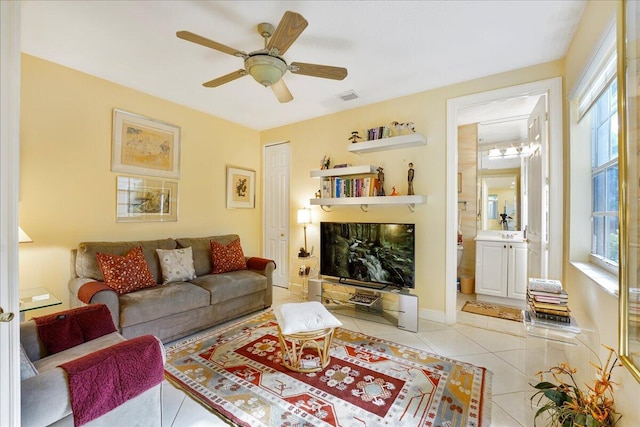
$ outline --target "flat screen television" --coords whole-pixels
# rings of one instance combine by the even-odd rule
[[[401,288],[414,288],[415,258],[415,224],[383,223],[329,222],[320,222],[320,273],[324,276],[337,279],[344,283],[352,282],[357,285],[384,288],[390,286]]]

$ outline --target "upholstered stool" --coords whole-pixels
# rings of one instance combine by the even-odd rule
[[[283,304],[273,309],[278,325],[278,332],[283,358],[282,364],[291,370],[304,373],[322,371],[330,362],[329,351],[335,327],[339,327],[343,324],[335,317],[319,302],[291,303]],[[311,348],[311,352],[304,353],[304,348]]]

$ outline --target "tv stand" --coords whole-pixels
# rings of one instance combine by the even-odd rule
[[[329,310],[335,313],[395,326],[401,329],[413,332],[418,332],[418,295],[410,294],[407,290],[386,286],[381,288],[329,279],[313,278],[308,281],[308,300],[321,302]]]

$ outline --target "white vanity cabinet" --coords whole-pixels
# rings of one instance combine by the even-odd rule
[[[527,242],[476,240],[476,294],[498,297],[525,300],[526,296],[527,276]]]

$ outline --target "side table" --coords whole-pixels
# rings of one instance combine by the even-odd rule
[[[62,304],[61,301],[47,289],[43,287],[37,287],[39,288],[19,289],[20,311],[20,320],[22,323],[25,319],[25,312],[28,311]]]
[[[318,257],[313,255],[308,257],[292,257],[290,264],[291,268],[290,275],[290,284],[297,284],[301,286],[301,291],[303,300],[307,300],[308,286],[308,280],[311,278],[317,278],[319,270]]]

